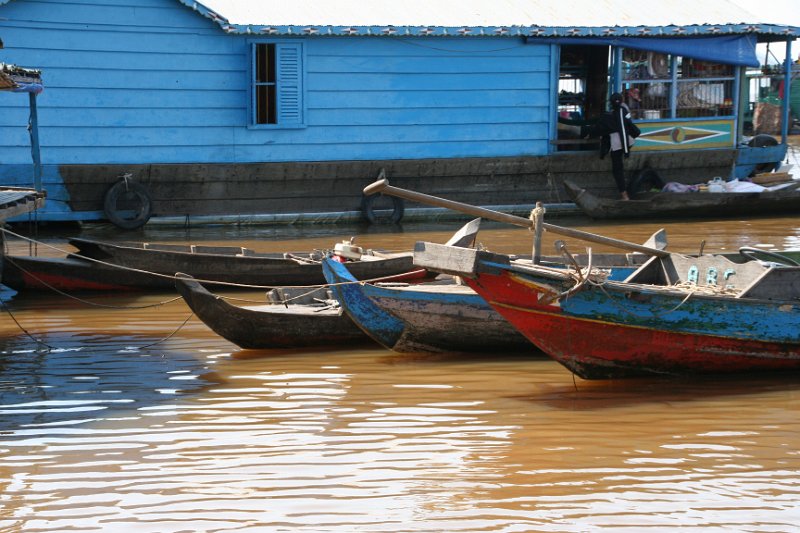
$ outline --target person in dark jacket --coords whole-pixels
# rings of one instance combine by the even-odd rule
[[[593,129],[592,134],[601,137],[600,154],[601,159],[609,152],[612,164],[612,175],[623,200],[629,200],[624,172],[624,158],[628,157],[635,138],[639,136],[640,132],[639,128],[632,122],[629,110],[623,102],[623,96],[619,93],[613,93],[610,98],[611,109],[602,115]]]

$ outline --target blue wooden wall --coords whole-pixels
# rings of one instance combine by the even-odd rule
[[[46,90],[38,97],[41,151],[46,179],[57,180],[55,164],[312,161],[503,156],[546,154],[548,150],[548,127],[551,102],[550,46],[525,44],[517,38],[463,38],[311,37],[303,38],[306,128],[247,128],[249,37],[225,34],[217,25],[175,0],[12,0],[0,3],[0,34],[7,48],[0,50],[0,61],[41,69]],[[0,92],[0,180],[30,165],[27,96]]]

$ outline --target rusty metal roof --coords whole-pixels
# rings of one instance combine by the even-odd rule
[[[771,16],[782,18],[761,8],[756,15],[730,0],[704,0],[696,2],[681,0],[657,0],[650,2],[611,0],[572,0],[568,2],[548,0],[340,0],[204,0],[200,2],[179,0],[219,23],[227,32],[284,35],[413,35],[426,36],[449,35],[453,36],[514,35],[537,36],[664,35],[739,33],[774,34],[778,36],[800,36],[800,29],[780,20],[770,20]]]

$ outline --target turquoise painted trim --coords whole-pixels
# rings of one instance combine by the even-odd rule
[[[653,122],[637,123],[641,131],[641,135],[637,138],[634,151],[673,150],[677,151],[722,148],[733,148],[735,131],[732,118],[719,118],[707,117],[700,120],[691,120],[675,119]]]

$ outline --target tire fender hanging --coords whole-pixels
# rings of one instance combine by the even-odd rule
[[[361,206],[361,213],[363,218],[370,223],[375,223],[377,219],[375,213],[375,204],[378,199],[385,196],[379,193],[378,194],[366,195],[362,195]],[[398,223],[403,219],[405,206],[403,199],[395,196],[387,196],[391,199],[392,205],[392,213],[390,219],[391,223]]]
[[[126,174],[109,188],[104,197],[104,214],[110,222],[123,229],[136,229],[147,223],[151,216],[152,210],[152,202],[146,187],[130,178],[130,175]]]

